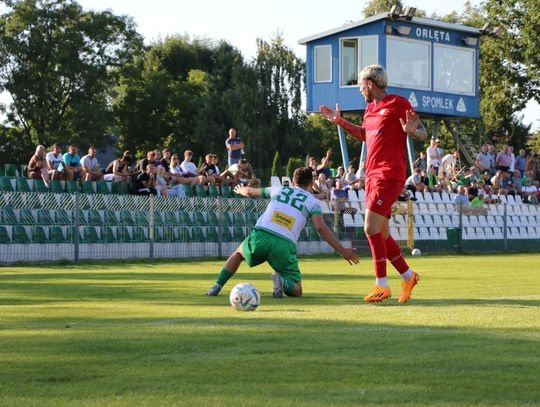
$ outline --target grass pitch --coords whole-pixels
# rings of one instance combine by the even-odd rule
[[[271,298],[270,268],[265,265],[251,270],[244,265],[218,298],[208,298],[203,295],[221,269],[222,261],[98,264],[74,266],[37,266],[0,268],[0,406],[68,405],[73,406],[278,406],[435,405],[540,405],[540,254],[425,257],[408,259],[421,278],[410,303],[403,306],[396,305],[401,287],[398,275],[389,267],[393,299],[379,305],[365,305],[361,300],[373,284],[370,260],[365,258],[354,268],[339,258],[303,258],[300,263],[304,278],[304,298],[279,300]],[[255,284],[263,294],[260,309],[250,313],[236,312],[228,303],[228,293],[234,284],[245,281]]]

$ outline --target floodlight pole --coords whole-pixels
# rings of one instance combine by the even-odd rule
[[[337,127],[338,131],[338,135],[343,161],[343,167],[345,172],[346,172],[349,165],[349,159],[347,146],[346,141],[346,135],[344,130],[338,125]]]

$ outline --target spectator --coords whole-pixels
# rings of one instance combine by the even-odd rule
[[[418,158],[413,162],[413,166],[415,169],[426,170],[427,170],[426,152],[425,151],[421,151],[420,154],[419,158]]]
[[[234,164],[237,164],[242,157],[243,151],[245,146],[241,139],[237,136],[237,132],[234,128],[230,128],[228,133],[228,137],[225,143],[227,149],[228,155],[228,165],[230,166]]]
[[[78,147],[72,143],[68,148],[68,152],[64,154],[62,167],[65,168],[66,174],[66,180],[76,180],[80,178],[81,169],[80,158],[78,154]]]
[[[468,197],[470,201],[471,201],[477,197],[478,197],[480,191],[479,189],[479,185],[478,181],[472,181],[471,185],[468,189]]]
[[[481,172],[490,171],[491,171],[491,158],[488,152],[488,148],[487,144],[483,144],[485,145],[482,145],[481,150],[478,154],[475,161],[476,166],[478,167]]]
[[[329,188],[332,188],[334,184],[331,176],[330,165],[330,158],[332,154],[332,149],[328,148],[326,155],[321,159],[321,163],[317,166],[317,174],[318,176],[321,172],[325,174],[327,184]]]
[[[428,185],[429,183],[426,170],[422,170],[420,173],[420,179],[421,185],[422,183],[424,187],[424,191],[427,191],[428,189]]]
[[[497,170],[508,171],[512,162],[512,155],[510,152],[510,148],[508,145],[504,145],[503,150],[497,154],[496,159],[496,168]]]
[[[471,210],[471,214],[482,215],[487,215],[488,211],[484,206],[483,193],[479,191],[478,195],[471,200],[470,204]]]
[[[502,171],[501,170],[497,170],[495,174],[490,180],[494,193],[501,195],[501,194],[505,195],[505,193],[501,193],[502,183],[502,174],[501,176]]]
[[[192,162],[193,156],[193,152],[190,150],[184,150],[184,160],[180,165],[183,172],[184,177],[193,178],[197,178],[200,185],[206,185],[207,181],[206,177],[198,172],[196,165]]]
[[[153,162],[152,162],[156,170],[158,168],[156,167],[162,166],[162,159],[163,159],[161,151],[157,149],[156,149],[152,152],[154,152],[154,157]]]
[[[49,174],[50,179],[55,179],[60,180],[65,179],[65,175],[66,173],[63,167],[63,157],[61,153],[62,149],[59,144],[55,143],[52,147],[52,151],[46,154],[46,158],[47,166],[48,166]]]
[[[349,183],[346,178],[344,168],[341,166],[340,165],[337,169],[336,178],[335,176],[334,181],[338,179],[339,179],[342,181],[344,190],[345,189],[349,189],[350,188]]]
[[[515,166],[515,161],[514,148],[513,146],[509,146],[509,153],[511,157],[511,161],[508,172],[511,174],[509,175],[513,174],[513,173]]]
[[[520,172],[518,169],[515,169],[511,178],[511,183],[514,188],[515,189],[517,194],[521,195],[522,186]]]
[[[166,171],[165,167],[161,165],[155,169],[155,187],[157,196],[168,197],[168,192],[169,178]]]
[[[361,180],[361,184],[364,185],[365,185],[366,172],[366,161],[361,161],[360,164],[359,168],[356,173],[356,175],[357,179]]]
[[[438,190],[441,192],[445,191],[449,193],[453,193],[453,188],[451,183],[445,173],[444,172],[438,177],[437,184]]]
[[[403,189],[399,197],[398,196],[398,201],[402,201],[402,202],[410,200],[416,201],[417,200],[413,197],[411,195],[409,190],[405,188],[403,188]]]
[[[522,189],[522,200],[524,203],[533,204],[538,204],[538,181],[536,181],[533,185],[530,179],[527,179],[526,184]]]
[[[418,168],[416,168],[411,176],[409,176],[405,182],[405,189],[411,191],[413,196],[413,200],[417,200],[416,192],[421,192],[425,189],[425,185],[421,181],[421,172],[426,170],[422,170],[422,171]]]
[[[488,147],[488,154],[490,161],[490,174],[492,177],[495,173],[496,169],[496,153],[495,148],[494,146],[490,144]]]
[[[131,156],[125,154],[121,157],[112,161],[105,170],[105,173],[103,177],[105,181],[121,182],[125,191],[127,188],[127,184],[131,176],[130,166],[131,162]]]
[[[526,153],[525,149],[520,149],[518,154],[515,159],[515,170],[519,170],[520,177],[524,177],[523,176],[526,170],[527,160]]]
[[[148,151],[146,157],[140,160],[137,164],[136,169],[136,173],[141,174],[146,172],[146,166],[149,164],[154,164],[154,163],[156,156],[155,151]]]
[[[312,172],[314,181],[316,180],[318,175],[317,172],[317,161],[315,157],[309,157],[308,162],[308,167]]]
[[[539,168],[538,165],[538,157],[536,152],[535,151],[531,151],[527,159],[526,170],[527,171],[531,171],[532,175],[531,179],[535,178]]]
[[[470,206],[470,202],[467,195],[467,189],[464,185],[459,185],[457,188],[457,193],[454,199],[454,203],[458,206],[458,208],[461,204],[463,207]]]
[[[162,158],[158,165],[160,165],[164,167],[167,173],[168,172],[170,171],[170,166],[171,156],[172,154],[170,150],[168,149],[164,149],[162,152]]]
[[[217,168],[214,163],[213,154],[207,154],[205,157],[205,161],[199,169],[199,173],[205,176],[208,184],[211,185],[222,185],[223,179],[219,173]]]
[[[456,169],[459,159],[459,151],[455,150],[452,154],[448,154],[443,157],[441,163],[442,171],[439,173],[444,173],[450,178],[455,178],[457,173]]]
[[[47,163],[45,157],[46,153],[46,149],[43,145],[39,145],[36,147],[35,154],[31,158],[28,164],[28,168],[27,173],[28,177],[33,179],[37,179],[41,178],[48,189],[49,185],[49,173]]]
[[[204,178],[203,176],[195,177],[186,176],[186,174],[182,168],[180,164],[179,158],[177,154],[171,156],[170,168],[169,173],[173,184],[177,184],[188,185],[192,187],[199,183],[202,185]]]
[[[357,177],[355,171],[355,169],[353,165],[349,165],[347,174],[346,174],[345,178],[349,185],[351,189],[364,189],[363,180]]]
[[[437,177],[437,167],[430,167],[428,177],[427,175],[428,182],[427,187],[428,185],[428,190],[431,191],[439,192],[437,186],[438,182]]]
[[[100,169],[100,165],[96,157],[97,152],[95,147],[91,146],[88,150],[88,154],[81,158],[81,162],[82,170],[81,177],[84,177],[84,181],[94,181],[103,179],[103,175]]]
[[[340,213],[347,213],[354,214],[358,211],[356,209],[351,207],[348,197],[347,191],[343,188],[343,184],[341,180],[337,179],[334,187],[331,191],[331,206],[332,210],[336,210]]]
[[[428,169],[432,167],[436,168],[438,172],[439,166],[439,161],[442,157],[440,154],[438,146],[439,140],[434,138],[432,138],[430,143],[430,147],[428,147],[426,151],[427,155],[427,165]]]
[[[501,174],[501,187],[506,190],[506,195],[510,195],[515,196],[517,192],[516,184],[515,186],[509,172],[505,171],[504,170]]]
[[[146,164],[146,171],[138,175],[134,183],[134,193],[138,195],[157,195],[156,184],[154,172],[154,168],[153,164]]]
[[[330,199],[330,190],[327,185],[326,183],[326,179],[325,175],[323,173],[319,174],[318,178],[313,184],[312,191],[313,189],[313,195],[318,199],[329,201]]]
[[[243,186],[247,186],[255,188],[260,188],[261,184],[261,180],[259,179],[253,174],[251,166],[246,159],[241,159],[237,165],[237,170],[235,174],[238,183]]]

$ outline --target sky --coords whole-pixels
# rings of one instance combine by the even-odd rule
[[[326,0],[274,0],[270,1],[250,0],[204,0],[194,1],[160,0],[145,1],[137,0],[77,0],[84,8],[96,10],[110,9],[116,14],[130,15],[137,24],[137,29],[144,37],[147,43],[169,35],[186,33],[194,37],[203,37],[217,40],[224,39],[239,49],[247,60],[256,54],[256,39],[270,40],[278,30],[282,33],[288,46],[293,49],[298,56],[305,60],[305,47],[298,44],[299,39],[340,26],[349,21],[357,21],[362,19],[362,12],[369,0],[342,0],[338,1]],[[451,1],[447,0],[413,0],[409,5],[425,11],[430,15],[435,12],[440,15],[462,10],[466,0]],[[533,123],[533,130],[540,129],[540,105],[532,104],[525,112],[524,123]],[[471,4],[478,5],[481,0],[470,0]]]

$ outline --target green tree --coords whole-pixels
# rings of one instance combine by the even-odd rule
[[[290,157],[288,160],[286,168],[286,176],[287,176],[292,179],[295,170],[298,168],[303,166],[303,160],[299,158],[295,157]]]
[[[364,17],[367,18],[380,13],[389,12],[393,5],[398,5],[403,7],[403,3],[399,0],[372,0],[364,7],[363,12]]]
[[[283,170],[282,163],[280,157],[279,151],[276,151],[273,160],[271,174],[272,176],[276,176],[281,177],[282,175],[282,168]]]
[[[115,16],[109,11],[102,12],[86,11],[76,2],[71,0],[23,0],[3,2],[7,8],[0,18],[0,91],[9,93],[13,101],[6,108],[8,125],[21,129],[27,144],[50,144],[56,141],[90,143],[102,146],[108,143],[112,116],[108,93],[114,80],[111,68],[127,63],[142,45],[142,40],[135,30],[133,21],[126,17]]]

